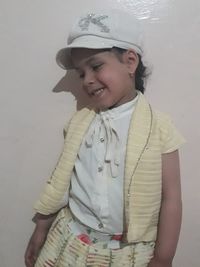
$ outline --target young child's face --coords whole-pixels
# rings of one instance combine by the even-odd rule
[[[96,108],[103,110],[113,107],[116,107],[131,100],[135,97],[136,93],[134,87],[133,78],[130,77],[130,62],[123,60],[119,60],[114,52],[94,49],[87,49],[81,48],[79,49],[72,49],[72,60],[75,67],[80,76],[82,83],[83,88],[87,94],[88,94]]]

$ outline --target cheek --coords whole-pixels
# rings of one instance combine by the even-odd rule
[[[109,71],[105,71],[99,74],[99,78],[101,81],[103,83],[110,86],[116,86],[118,83],[120,79],[119,78],[119,74],[115,72],[108,70]]]

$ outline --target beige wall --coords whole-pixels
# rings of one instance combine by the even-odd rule
[[[1,124],[0,137],[0,261],[0,267],[23,267],[23,254],[29,237],[33,228],[31,217],[33,215],[32,204],[38,196],[45,181],[52,172],[62,147],[62,127],[76,107],[75,97],[69,92],[63,92],[63,84],[69,84],[66,89],[70,92],[73,87],[69,77],[59,82],[66,73],[58,68],[54,60],[56,51],[65,44],[66,37],[71,19],[84,9],[100,5],[104,7],[112,6],[127,9],[131,12],[135,12],[142,21],[146,33],[145,52],[145,60],[151,67],[153,72],[147,87],[147,95],[155,107],[171,114],[177,126],[187,139],[187,143],[181,151],[182,173],[182,182],[184,209],[182,232],[176,257],[174,267],[200,267],[199,255],[200,249],[200,196],[199,192],[200,184],[200,168],[199,155],[200,125],[199,120],[200,112],[199,103],[200,93],[199,89],[200,79],[199,71],[200,61],[200,0],[134,0],[103,0],[99,1],[93,0],[60,0],[56,1],[48,0],[20,0],[16,1],[6,0],[0,0],[0,34],[1,38],[0,47],[0,120]],[[74,95],[78,93],[76,89]]]

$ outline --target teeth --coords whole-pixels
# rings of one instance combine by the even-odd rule
[[[101,88],[99,89],[98,89],[91,93],[93,96],[101,94],[104,90],[105,89]]]

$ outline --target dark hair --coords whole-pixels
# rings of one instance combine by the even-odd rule
[[[142,61],[141,55],[138,54],[139,62],[138,66],[135,73],[135,85],[136,89],[144,93],[145,89],[146,78],[148,77],[150,73],[147,72],[147,67],[145,66],[144,65]],[[118,56],[121,55],[127,50],[121,48],[115,47],[112,50],[115,52],[118,57],[118,58],[121,62],[121,57]]]

